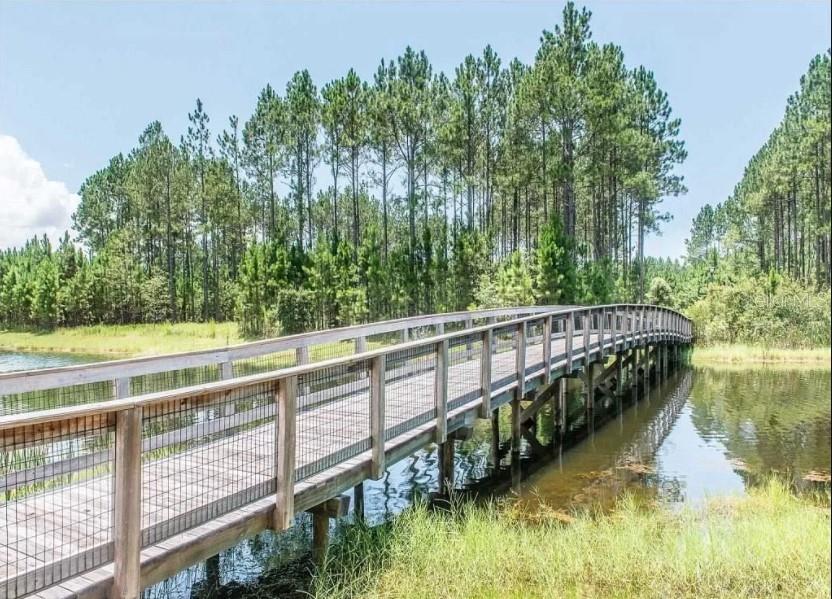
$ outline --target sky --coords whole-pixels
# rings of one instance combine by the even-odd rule
[[[34,234],[48,233],[54,240],[69,225],[81,182],[119,152],[129,152],[147,123],[158,119],[176,141],[187,127],[187,115],[198,97],[202,98],[216,134],[234,113],[244,120],[251,114],[258,93],[268,82],[281,91],[294,71],[307,68],[319,86],[352,68],[369,80],[381,59],[397,57],[407,45],[426,51],[433,66],[449,75],[465,56],[491,44],[506,64],[513,57],[532,63],[542,30],[559,23],[563,2],[174,2],[31,2],[0,0],[0,249],[20,243]],[[630,68],[641,64],[652,70],[680,119],[689,157],[679,169],[689,190],[685,196],[667,199],[661,208],[673,216],[660,235],[647,239],[647,253],[657,256],[681,257],[692,219],[703,204],[724,201],[742,175],[744,166],[782,118],[787,98],[796,88],[812,57],[832,46],[830,2],[608,2],[585,2],[592,11],[593,39],[620,45]]]

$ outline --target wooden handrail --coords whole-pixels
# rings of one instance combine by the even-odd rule
[[[145,406],[184,399],[191,397],[236,389],[293,376],[305,374],[335,366],[350,365],[382,355],[423,347],[442,341],[470,335],[477,335],[489,330],[511,327],[550,316],[555,317],[567,317],[567,364],[571,353],[569,329],[570,316],[580,315],[585,318],[593,310],[601,310],[616,307],[633,310],[641,316],[637,329],[641,334],[646,332],[645,312],[648,306],[636,304],[612,304],[588,308],[583,307],[561,309],[525,316],[508,321],[498,322],[399,344],[374,349],[361,353],[251,375],[139,395],[129,398],[108,400],[79,405],[61,407],[33,412],[0,416],[0,430],[21,426],[116,412],[138,406]],[[665,308],[661,309],[678,315],[681,325],[686,325],[689,320],[678,312]],[[679,334],[685,335],[684,326],[679,326]],[[586,327],[585,340],[589,335],[589,327]],[[6,393],[0,384],[0,395]]]

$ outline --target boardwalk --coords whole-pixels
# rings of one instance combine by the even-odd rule
[[[588,340],[591,360],[633,347],[680,341],[688,334],[646,319],[636,326],[612,311],[614,317],[577,330],[552,317],[529,318],[518,325],[496,324],[475,331],[402,344],[344,359],[287,370],[285,377],[271,373],[102,404],[96,410],[88,407],[49,410],[37,421],[16,415],[2,419],[4,451],[16,461],[4,466],[4,503],[0,505],[0,596],[17,597],[40,591],[42,596],[65,596],[69,591],[87,589],[94,595],[112,581],[112,562],[120,550],[116,524],[125,513],[116,496],[119,486],[116,432],[120,427],[113,414],[142,408],[138,511],[142,553],[142,585],[174,572],[170,563],[155,572],[153,568],[177,552],[183,566],[205,554],[196,547],[209,533],[238,535],[269,525],[282,489],[290,488],[289,514],[312,507],[372,474],[374,460],[393,462],[427,442],[471,423],[473,419],[513,398],[519,372],[523,372],[525,392],[586,364],[584,345]],[[295,390],[288,404],[276,400],[281,388]],[[293,451],[282,447],[290,420]],[[488,401],[483,400],[483,381],[488,380]],[[483,352],[483,341],[491,339],[491,351]],[[381,417],[377,412],[377,395],[382,397]],[[290,415],[280,411],[285,405],[294,407]],[[291,387],[275,388],[291,379]],[[484,377],[483,356],[489,357]]]

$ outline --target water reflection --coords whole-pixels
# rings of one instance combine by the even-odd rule
[[[587,435],[580,398],[574,392],[569,402],[572,425],[567,438],[573,446],[564,452],[548,449],[547,457],[536,456],[527,442],[523,446],[525,480],[516,491],[516,501],[529,510],[611,502],[625,490],[640,492],[651,499],[672,504],[697,501],[708,495],[743,492],[748,485],[771,472],[789,475],[799,487],[811,484],[803,478],[812,473],[828,476],[830,469],[830,370],[756,368],[743,370],[701,369],[681,371],[662,384],[652,383],[649,396],[635,405],[608,400],[597,409],[595,431]],[[145,597],[258,597],[266,590],[257,586],[258,575],[270,569],[268,596],[293,596],[308,587],[309,524],[302,517],[299,526],[284,534],[262,533],[221,554],[219,560],[193,568],[145,592]],[[432,445],[391,467],[382,480],[365,483],[365,511],[371,523],[386,520],[405,509],[415,498],[437,492],[438,454]],[[507,406],[500,416],[501,460],[495,465],[492,458],[490,421],[479,421],[471,439],[457,444],[455,480],[472,494],[486,495],[505,492],[510,486],[506,453],[509,427]],[[554,431],[552,414],[544,408],[535,426],[540,444],[548,444]],[[273,586],[274,580],[282,582],[279,590]]]

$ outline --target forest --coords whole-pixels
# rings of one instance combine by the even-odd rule
[[[714,208],[706,205],[693,224],[686,258],[675,262],[644,257],[644,237],[657,233],[670,217],[664,202],[680,201],[686,190],[679,169],[687,153],[668,97],[647,67],[627,65],[621,47],[592,40],[590,11],[568,3],[559,24],[542,33],[534,62],[504,61],[490,48],[464,58],[452,74],[435,71],[426,54],[408,47],[395,59],[382,59],[370,81],[350,68],[342,78],[320,84],[305,70],[297,71],[282,90],[266,84],[246,120],[235,116],[213,128],[208,109],[199,98],[188,115],[189,127],[176,141],[156,120],[147,126],[131,151],[117,154],[83,183],[73,229],[54,249],[45,237],[0,254],[0,324],[7,328],[192,321],[236,321],[245,337],[272,335],[414,314],[465,309],[475,306],[653,301],[704,314],[702,303],[724,286],[763,276],[771,289],[803,288],[813,298],[827,297],[830,281],[829,52],[814,58],[781,123],[751,162],[731,197]]]

